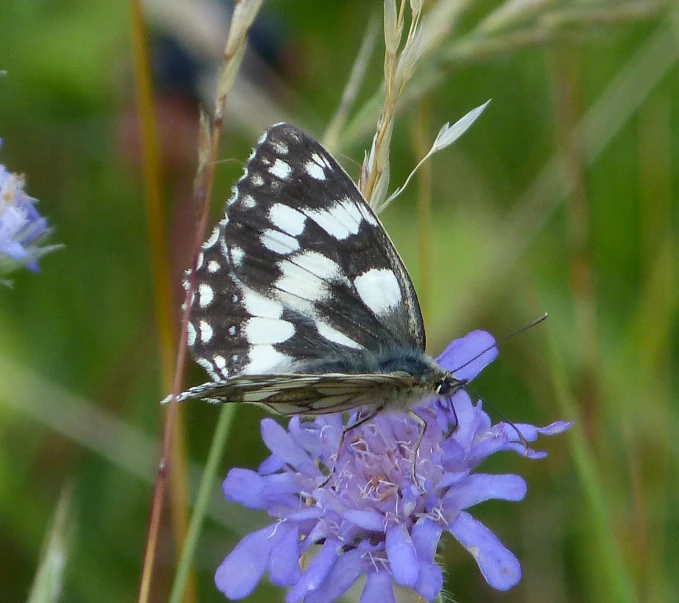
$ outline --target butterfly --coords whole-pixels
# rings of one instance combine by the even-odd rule
[[[299,129],[285,122],[270,127],[261,137],[227,203],[225,214],[202,246],[195,267],[195,289],[189,301],[188,344],[197,363],[205,369],[212,380],[177,395],[177,401],[200,399],[215,403],[254,403],[282,415],[315,415],[361,409],[368,419],[383,411],[405,411],[431,397],[448,398],[466,384],[425,354],[425,332],[420,307],[411,279],[387,232],[350,177],[319,143]]]

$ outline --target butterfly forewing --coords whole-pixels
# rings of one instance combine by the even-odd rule
[[[188,342],[197,360],[217,382],[240,375],[268,375],[279,373],[321,372],[341,360],[343,372],[362,373],[361,366],[366,354],[375,354],[388,347],[424,351],[424,330],[417,298],[405,267],[381,224],[343,168],[315,141],[290,124],[279,124],[267,130],[249,160],[244,175],[235,187],[224,216],[204,245],[196,272],[196,287],[192,303]],[[291,408],[317,408],[335,403],[340,411],[352,397],[351,392],[331,391],[323,404],[317,388],[311,388],[304,399],[291,403]],[[238,396],[237,388],[224,387],[219,397]],[[309,384],[296,382],[297,396]],[[269,404],[282,406],[282,400],[270,397]],[[376,384],[374,374],[372,383],[363,382],[366,391]]]

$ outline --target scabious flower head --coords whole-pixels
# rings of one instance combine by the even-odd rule
[[[510,450],[535,460],[546,455],[529,449],[522,440],[534,442],[538,435],[555,435],[569,429],[570,423],[558,422],[544,428],[501,423],[493,425],[479,402],[474,405],[466,391],[460,390],[447,402],[431,401],[414,410],[426,424],[423,436],[419,423],[405,414],[382,414],[369,422],[348,431],[342,442],[342,416],[329,414],[309,423],[292,418],[286,430],[270,418],[262,420],[262,438],[273,454],[256,471],[231,469],[223,485],[226,499],[266,512],[276,520],[270,525],[245,537],[217,569],[216,586],[231,600],[248,597],[267,569],[274,585],[289,588],[285,602],[330,603],[339,599],[362,575],[366,576],[360,603],[395,602],[394,584],[410,588],[426,601],[433,601],[443,588],[443,576],[435,557],[441,536],[447,532],[472,554],[487,583],[495,589],[506,590],[517,584],[521,577],[519,561],[486,527],[471,516],[467,509],[489,499],[520,501],[526,494],[526,483],[519,475],[490,475],[476,470],[492,453]],[[452,343],[437,361],[460,379],[470,380],[498,354],[491,335],[476,331]]]
[[[59,246],[40,246],[49,232],[47,221],[39,214],[34,205],[35,201],[24,192],[24,180],[22,176],[7,171],[4,165],[0,164],[0,275],[5,274],[17,268],[25,266],[34,273],[38,271],[37,258]]]

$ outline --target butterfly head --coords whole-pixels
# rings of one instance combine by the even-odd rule
[[[448,398],[455,394],[457,391],[465,386],[467,382],[464,380],[460,380],[454,377],[452,373],[447,373],[438,383],[436,389],[436,394],[443,398]]]

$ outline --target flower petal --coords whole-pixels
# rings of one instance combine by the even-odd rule
[[[454,373],[455,377],[462,380],[471,381],[489,364],[497,358],[498,351],[494,337],[488,332],[476,329],[460,339],[453,341],[437,359],[438,363],[444,368]]]
[[[290,522],[281,522],[277,528],[280,533],[280,537],[277,543],[272,548],[270,553],[268,567],[271,581],[275,586],[288,587],[294,585],[301,576],[301,571],[299,565],[299,535],[298,524]]]
[[[489,529],[466,513],[462,512],[449,528],[450,533],[466,548],[475,559],[484,578],[489,585],[497,590],[506,591],[514,586],[520,581],[521,575],[520,564],[516,558],[499,540]]]
[[[236,502],[252,509],[261,510],[267,510],[267,501],[263,494],[265,483],[265,479],[254,471],[246,469],[235,468],[230,470],[223,484],[223,491],[226,499],[232,502]]]
[[[267,475],[275,473],[283,469],[285,462],[276,455],[272,454],[266,459],[262,462],[258,468],[258,473],[261,475]]]
[[[289,591],[286,597],[286,603],[292,603],[302,600],[311,592],[319,588],[326,578],[337,560],[341,545],[337,540],[328,539],[323,545],[317,556],[313,560],[307,569],[303,572],[302,576],[295,586]]]
[[[340,554],[332,567],[331,571],[318,589],[308,593],[304,600],[304,603],[331,603],[341,598],[357,580],[363,572],[362,556],[362,552],[355,548],[354,550]]]
[[[552,436],[561,434],[573,427],[574,423],[573,421],[557,421],[547,426],[542,428],[538,428],[538,432],[542,435],[547,436]]]
[[[430,602],[435,600],[440,593],[443,587],[443,577],[441,569],[434,563],[421,563],[418,581],[413,589],[424,599]]]
[[[386,535],[386,552],[395,582],[400,585],[413,588],[417,582],[420,563],[415,548],[406,528],[403,524],[399,524],[388,529]]]
[[[463,510],[485,501],[494,499],[512,501],[520,501],[526,496],[527,486],[525,481],[521,476],[511,474],[497,475],[477,473],[470,475],[448,491],[444,497],[444,505],[451,504],[458,510]]]
[[[387,570],[372,572],[368,573],[366,582],[361,595],[360,603],[396,603],[391,576]]]
[[[298,494],[300,490],[299,479],[295,474],[287,473],[270,475],[265,477],[260,476],[253,471],[244,469],[236,468],[230,470],[223,484],[223,490],[226,499],[257,510],[270,510],[276,501],[280,501],[280,497],[292,494]]]
[[[429,518],[424,517],[419,519],[413,527],[411,533],[412,542],[418,557],[422,561],[432,562],[434,558],[442,532],[442,528]]]
[[[235,548],[226,558],[218,568],[215,575],[215,583],[218,589],[228,598],[232,600],[242,599],[251,594],[265,572],[270,552],[279,539],[276,525],[270,525],[243,538]]]
[[[342,513],[343,517],[357,526],[367,530],[370,530],[379,532],[384,530],[385,519],[384,515],[376,511],[370,509],[364,510],[351,509]]]
[[[261,432],[262,438],[267,447],[276,455],[287,463],[296,468],[307,468],[313,464],[308,454],[293,438],[288,431],[275,421],[267,418],[261,421]]]

